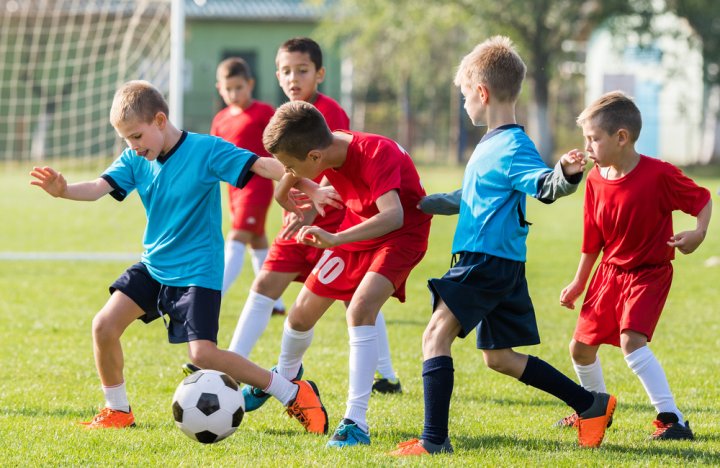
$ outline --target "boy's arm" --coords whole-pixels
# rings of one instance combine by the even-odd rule
[[[712,200],[710,199],[697,216],[696,229],[692,231],[684,231],[673,235],[668,242],[669,246],[676,248],[683,254],[689,254],[695,251],[703,241],[705,237],[710,221],[712,210]]]
[[[305,226],[300,229],[297,236],[299,242],[319,248],[327,248],[354,242],[376,238],[403,227],[404,213],[397,190],[392,190],[377,198],[376,203],[379,212],[361,223],[346,230],[333,234],[315,226]]]
[[[562,156],[552,171],[542,178],[539,184],[537,199],[544,203],[549,204],[553,202],[560,197],[572,194],[576,191],[581,181],[585,163],[585,157],[584,153],[577,150],[572,150]]]
[[[62,174],[49,167],[34,167],[30,174],[37,180],[31,180],[30,184],[40,187],[52,196],[62,198],[79,201],[94,201],[107,194],[113,190],[112,186],[104,179],[100,178],[90,181],[68,184]]]
[[[574,304],[578,297],[583,293],[593,267],[599,255],[599,251],[595,253],[582,253],[577,271],[575,277],[572,282],[561,291],[560,300],[561,305],[569,309],[573,309],[575,308]]]
[[[455,190],[457,191],[446,193],[439,193],[428,195],[422,198],[418,204],[418,208],[426,214],[441,215],[454,215],[459,213],[462,196],[462,189]]]
[[[278,160],[268,157],[259,157],[252,165],[250,168],[251,171],[259,176],[277,181],[281,180],[285,174],[285,168]]]

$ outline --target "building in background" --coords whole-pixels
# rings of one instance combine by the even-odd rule
[[[621,38],[605,26],[593,32],[588,41],[585,67],[586,81],[586,103],[591,102],[605,92],[620,90],[633,97],[642,114],[643,126],[636,148],[640,153],[657,157],[679,165],[689,165],[701,162],[703,94],[702,57],[698,47],[692,47],[692,31],[685,21],[673,15],[665,15],[657,18],[664,33],[653,39],[648,46],[639,47],[638,42],[627,37]]]

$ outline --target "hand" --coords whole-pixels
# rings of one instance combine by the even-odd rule
[[[574,310],[575,308],[575,302],[582,293],[585,287],[574,280],[561,291],[560,298],[560,305],[569,309]]]
[[[67,183],[62,174],[46,166],[44,167],[33,167],[33,170],[29,174],[38,180],[31,180],[30,184],[40,187],[53,197],[61,197],[67,192]]]
[[[304,226],[299,229],[296,239],[300,243],[318,248],[327,248],[336,246],[340,244],[337,234],[332,234],[316,226]]]
[[[296,213],[290,212],[286,212],[284,219],[284,227],[279,236],[283,239],[291,239],[302,226],[311,225],[314,221],[317,215],[317,210],[311,209],[300,218]]]
[[[695,251],[703,241],[705,237],[704,231],[694,230],[692,231],[684,231],[673,235],[667,243],[670,247],[677,248],[682,254],[689,254]]]
[[[584,171],[587,162],[587,158],[584,152],[577,149],[574,149],[561,156],[560,162],[563,172],[567,177]]]
[[[323,216],[325,215],[324,206],[331,206],[338,209],[343,208],[342,199],[335,189],[331,186],[324,186],[318,188],[311,196],[312,201],[317,213]]]

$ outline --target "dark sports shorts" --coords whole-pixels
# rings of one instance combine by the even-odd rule
[[[196,340],[209,340],[217,343],[221,297],[220,291],[196,286],[182,287],[165,286],[153,279],[144,264],[138,262],[127,269],[109,288],[111,294],[117,290],[122,292],[135,302],[146,314],[138,318],[146,324],[162,317],[168,332],[169,343],[183,343]],[[169,317],[169,322],[164,316]]]
[[[433,312],[437,307],[441,298],[460,323],[462,330],[458,336],[464,339],[473,329],[477,329],[477,349],[501,349],[539,344],[540,340],[533,305],[528,292],[524,262],[515,261],[480,253],[461,252],[457,261],[441,279],[429,279],[428,286],[432,294]]]

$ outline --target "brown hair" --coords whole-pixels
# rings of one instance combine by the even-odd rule
[[[593,102],[583,110],[577,119],[577,123],[580,127],[588,121],[596,125],[606,132],[611,135],[615,133],[620,129],[626,129],[632,142],[636,142],[639,136],[642,126],[642,119],[640,111],[630,97],[626,96],[622,91],[613,91],[605,94]]]
[[[502,102],[514,101],[518,98],[526,72],[526,66],[517,52],[513,43],[507,36],[493,36],[478,45],[467,55],[462,59],[454,80],[456,86],[468,85],[472,86],[480,84],[487,86],[497,99]]]
[[[332,143],[332,134],[323,116],[313,105],[303,101],[292,101],[284,104],[279,107],[263,132],[263,143],[266,150],[273,155],[281,153],[301,160],[305,160],[309,152],[315,149],[325,149]]]
[[[117,91],[114,96],[110,112],[110,123],[115,127],[121,123],[133,120],[138,120],[147,123],[151,122],[159,111],[167,116],[169,112],[168,105],[165,99],[158,89],[148,82],[143,80],[135,80],[124,83]]]
[[[306,53],[315,66],[316,70],[320,70],[323,65],[323,58],[321,49],[318,43],[312,39],[307,37],[296,37],[287,40],[279,47],[278,54],[283,51],[286,51],[291,53],[295,52]]]
[[[241,77],[248,81],[252,79],[252,75],[249,66],[245,60],[239,57],[231,57],[221,61],[217,68],[216,75],[217,81],[234,77]]]

